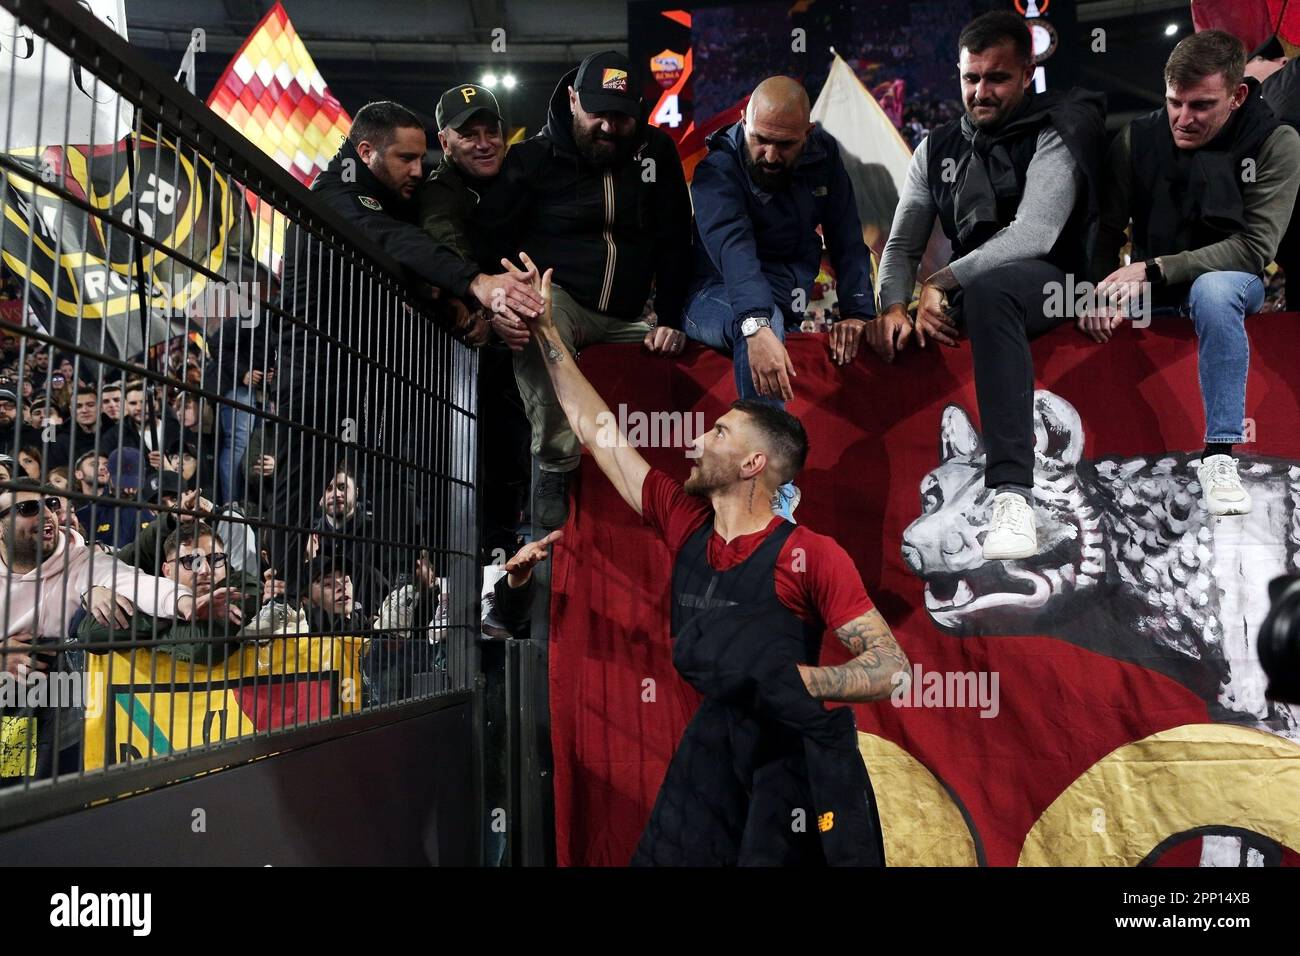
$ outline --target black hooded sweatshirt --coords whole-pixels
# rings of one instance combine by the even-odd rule
[[[485,194],[478,213],[482,221],[509,224],[492,230],[502,245],[480,256],[480,262],[525,250],[541,269],[555,268],[555,282],[584,307],[630,321],[639,319],[653,284],[659,324],[677,328],[691,274],[691,208],[689,194],[675,145],[668,135],[639,117],[632,157],[617,167],[602,168],[591,165],[581,155],[573,135],[573,117],[567,95],[577,76],[575,69],[562,78],[552,95],[546,125],[538,134],[509,150],[499,182]]]

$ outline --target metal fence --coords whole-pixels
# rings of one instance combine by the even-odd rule
[[[426,303],[401,284],[396,267],[258,150],[72,0],[0,0],[0,75],[9,74],[0,109],[0,246],[3,262],[0,373],[0,715],[0,811],[95,774],[119,774],[122,793],[146,765],[157,782],[180,754],[209,754],[202,767],[222,767],[235,744],[255,737],[289,745],[301,728],[348,724],[413,700],[465,691],[473,685],[477,609],[475,357],[433,323]]]

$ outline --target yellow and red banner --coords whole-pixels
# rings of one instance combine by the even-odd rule
[[[187,664],[164,652],[142,651],[87,655],[90,685],[106,688],[106,705],[86,714],[84,764],[87,771],[134,759],[163,755],[281,728],[301,726],[361,709],[360,658],[366,639],[357,637],[302,636],[274,638],[267,644],[249,643],[226,661],[211,667]]]
[[[231,61],[207,100],[210,108],[308,187],[337,151],[350,128],[351,118],[329,89],[280,2],[276,3],[253,31]],[[249,191],[248,200],[258,218],[257,259],[277,272],[283,251],[285,219]]]

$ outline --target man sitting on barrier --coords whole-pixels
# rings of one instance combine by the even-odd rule
[[[192,591],[197,606],[192,620],[170,620],[135,611],[124,624],[120,619],[104,622],[87,614],[76,634],[93,651],[111,651],[111,643],[130,641],[155,644],[155,649],[170,654],[178,660],[209,666],[223,661],[241,646],[237,633],[243,622],[257,616],[262,585],[257,575],[250,572],[229,573],[223,540],[207,525],[191,518],[181,520],[163,542],[160,553],[162,576]],[[156,535],[153,540],[141,542],[141,556],[157,550]],[[152,528],[142,533],[141,538],[151,537]]]
[[[799,329],[821,266],[823,237],[836,273],[838,297],[844,317],[827,336],[834,363],[843,365],[855,358],[865,319],[874,317],[870,253],[863,240],[853,189],[835,138],[810,120],[810,105],[805,87],[789,77],[775,76],[761,81],[748,102],[744,119],[708,138],[709,154],[697,165],[691,187],[695,216],[695,281],[683,310],[683,324],[688,337],[732,354],[738,398],[782,403],[792,399],[794,370],[784,345],[787,329]],[[783,489],[772,507],[790,519],[798,500],[794,487]]]
[[[908,673],[908,660],[867,595],[851,558],[835,541],[771,514],[770,496],[803,468],[807,439],[799,420],[771,404],[740,400],[692,445],[699,455],[684,486],[657,470],[624,441],[598,441],[598,421],[608,421],[609,409],[578,368],[551,318],[549,269],[540,282],[548,306],[533,328],[537,347],[571,427],[624,500],[655,529],[675,555],[672,576],[673,661],[678,670],[704,697],[673,757],[633,862],[648,865],[820,864],[883,865],[883,843],[871,788],[858,748],[852,711],[845,707],[827,711],[820,701],[873,701],[885,699]],[[816,666],[823,634],[829,626],[854,657],[842,666]],[[793,811],[804,807],[819,825],[799,834],[790,825]]]
[[[1095,222],[1100,158],[1104,147],[1104,97],[1084,91],[1030,93],[1035,69],[1030,34],[1023,18],[1008,10],[976,17],[959,35],[959,68],[966,115],[937,127],[914,153],[880,264],[879,293],[881,316],[868,324],[866,336],[873,349],[888,362],[914,337],[920,348],[932,341],[955,348],[963,331],[970,337],[977,397],[986,450],[984,481],[992,506],[981,546],[985,560],[1026,559],[1039,551],[1034,516],[1034,371],[1029,341],[1070,318],[1068,308],[1055,315],[1045,305],[1067,287],[1067,272],[1083,278],[1089,263],[1088,230]],[[954,250],[950,264],[924,280],[914,321],[907,316],[916,272],[937,217]]]
[[[1265,299],[1264,270],[1275,255],[1288,226],[1300,184],[1300,133],[1278,121],[1259,94],[1256,81],[1243,79],[1246,55],[1239,40],[1224,31],[1204,30],[1179,42],[1164,67],[1166,106],[1131,122],[1116,138],[1106,158],[1100,232],[1092,271],[1103,303],[1114,288],[1118,308],[1099,308],[1079,320],[1079,327],[1098,342],[1106,342],[1125,316],[1142,309],[1190,317],[1197,333],[1199,377],[1206,423],[1205,444],[1197,474],[1207,509],[1213,515],[1240,515],[1251,511],[1251,500],[1240,479],[1232,449],[1244,436],[1249,349],[1244,316],[1259,311]],[[1133,250],[1131,264],[1116,269],[1131,219]]]
[[[680,159],[669,135],[647,122],[630,60],[615,51],[591,54],[561,79],[551,97],[547,123],[540,133],[509,150],[499,183],[485,196],[480,212],[490,222],[505,221],[506,255],[524,248],[536,262],[556,268],[555,313],[557,326],[569,347],[577,349],[605,342],[641,343],[650,353],[672,357],[682,352],[686,339],[680,328],[680,313],[690,275],[691,207]],[[521,318],[498,311],[492,315],[492,326],[515,351],[515,375],[532,429],[531,450],[540,471],[531,512],[535,526],[549,529],[563,525],[568,513],[568,481],[579,463],[579,446],[558,405],[544,368],[527,343],[529,330]],[[653,328],[642,318],[653,287],[657,323]]]

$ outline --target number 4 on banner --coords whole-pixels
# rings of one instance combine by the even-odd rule
[[[682,121],[682,115],[678,107],[678,94],[673,94],[665,97],[664,102],[653,118],[653,123],[658,126],[665,126],[676,129]]]

